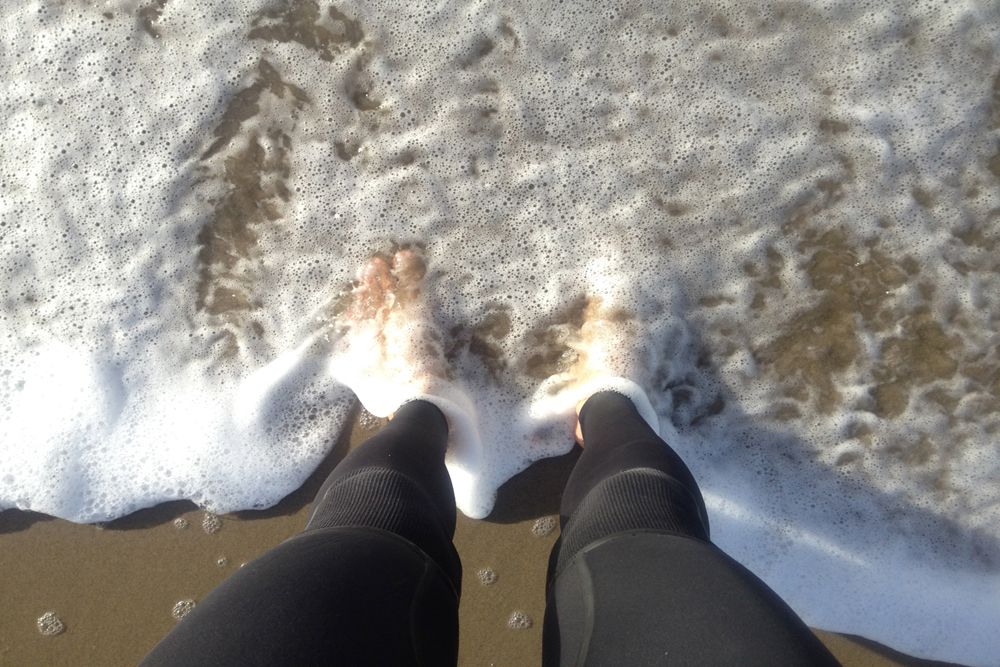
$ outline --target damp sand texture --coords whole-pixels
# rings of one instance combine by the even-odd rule
[[[543,381],[571,366],[582,313],[596,296],[639,333],[620,344],[646,355],[640,378],[705,492],[716,541],[775,588],[811,625],[862,634],[918,655],[986,665],[999,656],[1000,527],[1000,367],[997,239],[1000,204],[1000,8],[991,2],[918,3],[483,3],[424,4],[268,1],[111,0],[101,3],[23,2],[0,7],[3,132],[0,172],[0,507],[28,509],[80,522],[102,521],[165,501],[187,498],[215,513],[270,506],[300,486],[323,458],[351,409],[352,393],[333,381],[322,341],[345,288],[364,259],[397,243],[423,243],[429,269],[424,286],[452,368],[478,407],[483,456],[454,474],[461,510],[472,518],[488,515],[498,486],[533,461],[568,450],[569,414],[539,409]]]

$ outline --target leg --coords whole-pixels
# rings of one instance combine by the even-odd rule
[[[580,421],[586,446],[566,485],[560,510],[563,533],[560,552],[561,562],[570,558],[586,544],[612,533],[630,529],[659,529],[688,535],[708,541],[709,537],[708,518],[700,491],[691,473],[680,458],[646,423],[628,398],[614,392],[601,392],[587,400],[580,412]]]
[[[461,564],[452,543],[456,522],[455,498],[444,460],[448,439],[448,425],[440,409],[426,401],[412,401],[401,406],[387,426],[348,455],[330,474],[319,492],[305,530],[310,531],[339,526],[363,526],[381,529],[404,537],[430,556],[448,577],[457,592],[461,588]]]
[[[759,664],[820,665],[837,663],[798,617],[765,584],[710,543],[706,509],[695,479],[674,451],[649,428],[626,397],[606,392],[589,398],[579,413],[585,448],[567,484],[561,507],[563,531],[550,560],[549,589],[543,643],[543,664],[550,665],[661,664],[666,657],[671,664]]]
[[[416,401],[403,405],[390,425],[350,454],[333,470],[319,494],[305,531],[242,568],[213,591],[159,643],[146,658],[143,665],[313,665],[456,664],[458,640],[458,603],[461,566],[451,541],[456,521],[454,500],[444,461],[448,425],[439,410],[428,402]]]

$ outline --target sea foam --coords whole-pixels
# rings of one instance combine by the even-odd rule
[[[422,243],[429,268],[423,291],[450,365],[475,407],[482,455],[454,472],[464,513],[487,516],[497,487],[533,461],[568,450],[573,420],[565,405],[547,411],[537,391],[572,364],[586,299],[597,297],[631,323],[619,348],[643,351],[639,375],[664,428],[705,489],[715,541],[761,576],[814,626],[862,634],[918,655],[984,665],[1000,656],[1000,485],[1000,374],[997,246],[1000,8],[984,2],[840,2],[408,3],[299,0],[106,0],[99,2],[7,2],[0,9],[3,139],[0,161],[0,507],[30,509],[82,522],[102,521],[163,501],[188,497],[214,513],[270,506],[299,486],[327,453],[352,408],[353,393],[333,378],[323,337],[359,264],[398,243]]]

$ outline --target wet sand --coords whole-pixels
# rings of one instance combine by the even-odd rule
[[[301,530],[313,497],[329,470],[351,449],[379,427],[379,421],[354,419],[322,465],[300,489],[270,510],[214,517],[186,502],[164,504],[103,525],[79,525],[38,514],[13,510],[0,513],[0,597],[5,603],[0,618],[0,665],[133,665],[177,622],[171,614],[176,602],[200,599],[242,564]],[[544,597],[545,569],[549,552],[558,535],[558,498],[579,450],[561,457],[540,461],[501,488],[495,512],[485,521],[473,521],[460,514],[455,539],[464,566],[460,650],[460,665],[539,665]],[[818,635],[846,666],[941,665],[945,663],[916,660],[864,639],[817,630]],[[43,637],[35,621],[50,610],[66,625],[63,633]],[[511,629],[508,622],[516,611],[530,619],[530,628]],[[487,568],[495,574],[495,582],[484,586],[478,573]]]

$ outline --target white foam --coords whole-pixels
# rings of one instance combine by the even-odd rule
[[[99,521],[165,500],[189,498],[215,512],[271,505],[298,486],[328,452],[349,411],[348,365],[333,363],[324,312],[363,261],[395,240],[426,243],[426,304],[467,404],[457,412],[476,422],[481,445],[455,448],[448,463],[463,512],[486,514],[498,485],[535,460],[569,450],[573,421],[567,404],[539,405],[544,378],[529,372],[542,330],[571,336],[565,313],[583,293],[627,309],[641,325],[606,358],[645,360],[631,379],[645,388],[665,430],[708,493],[715,538],[815,623],[868,636],[922,656],[987,665],[1000,653],[996,599],[1000,553],[1000,458],[994,389],[1000,287],[993,245],[1000,194],[993,171],[1000,8],[984,3],[804,3],[761,8],[726,2],[630,2],[614,8],[576,3],[338,3],[365,34],[360,43],[332,42],[325,54],[296,42],[246,37],[278,0],[169,0],[146,32],[135,0],[96,3],[7,2],[0,9],[3,145],[0,167],[0,506],[32,509],[79,521]],[[891,338],[912,338],[907,319],[922,308],[959,347],[926,345],[909,363],[914,372],[949,355],[958,368],[913,388],[900,415],[879,417],[871,401]],[[842,353],[849,361],[827,375],[840,400],[826,413],[815,399],[823,380],[775,370],[776,341],[800,325],[816,329],[793,347],[799,361],[818,346],[818,366]],[[833,326],[856,327],[857,351],[823,347]],[[496,338],[475,328],[496,311],[510,318],[509,332]],[[823,252],[838,278],[822,288],[809,268]],[[259,163],[244,180],[225,178],[230,165],[249,162],[256,139]],[[474,335],[507,365],[490,370],[472,344]],[[321,1],[321,26],[335,36],[349,34]],[[840,229],[846,234],[842,251],[816,245]],[[212,267],[198,254],[207,238],[219,240]],[[414,390],[367,397],[388,407]],[[798,316],[832,303],[818,324]],[[905,281],[891,275],[909,257]],[[212,316],[228,300],[240,307]]]
[[[529,414],[531,418],[541,422],[555,419],[572,425],[575,421],[575,407],[582,401],[594,394],[606,391],[616,392],[630,399],[643,419],[659,436],[664,437],[668,434],[661,433],[662,426],[659,418],[645,392],[638,384],[626,378],[607,376],[594,377],[581,383],[575,383],[573,375],[568,373],[555,375],[542,381],[535,396],[530,403]],[[668,432],[675,435],[676,431],[669,425]],[[562,387],[569,387],[568,390],[558,391]]]

